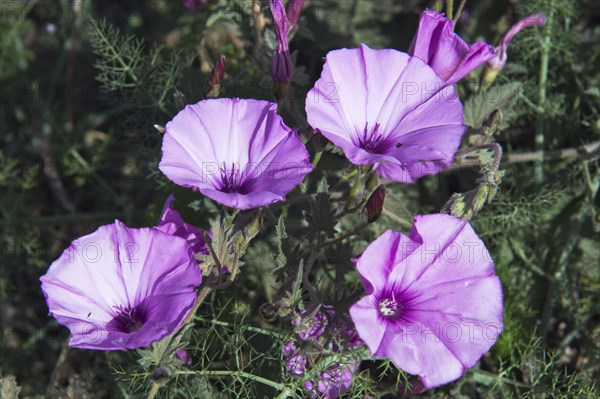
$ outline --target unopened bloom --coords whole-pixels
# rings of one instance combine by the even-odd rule
[[[217,98],[219,95],[221,83],[225,70],[225,63],[226,57],[223,55],[221,55],[215,64],[213,68],[209,77],[205,91],[205,96],[208,98]]]
[[[452,84],[457,82],[472,71],[495,57],[494,48],[488,44],[478,41],[470,46],[464,40],[453,31],[454,21],[447,19],[443,14],[430,10],[426,10],[421,13],[418,28],[408,52],[411,55],[418,57],[427,63],[445,81]]]
[[[291,29],[296,30],[298,22],[304,4],[304,0],[289,0],[287,4],[286,12],[289,22],[291,26]]]
[[[162,145],[162,158],[158,167],[166,176],[178,185],[189,187],[226,206],[242,209],[248,209],[270,204],[284,199],[285,195],[303,180],[312,169],[307,150],[295,131],[286,126],[276,111],[276,103],[251,99],[209,99],[185,107],[167,124]]]
[[[209,254],[201,229],[184,222],[183,219],[177,210],[175,210],[173,205],[175,198],[173,194],[168,196],[163,207],[158,225],[155,227],[160,231],[186,239],[186,240],[194,252],[194,254]],[[207,234],[211,235],[208,231]]]
[[[273,80],[277,83],[281,83],[288,84],[291,80],[293,72],[293,64],[290,56],[288,39],[287,35],[290,29],[290,23],[284,6],[281,0],[270,0],[270,4],[271,12],[273,17],[274,27],[277,39],[276,48],[272,58],[271,73]]]
[[[320,78],[308,94],[306,100],[306,111],[309,124],[342,149],[351,163],[363,165],[375,164],[375,169],[380,176],[398,182],[408,182],[427,174],[434,174],[450,165],[466,128],[463,124],[462,106],[452,86],[448,84],[420,59],[392,49],[374,50],[363,44],[357,49],[342,49],[329,52]]]
[[[187,365],[191,364],[192,360],[190,356],[186,350],[182,348],[178,349],[177,349],[175,354],[177,359],[178,359],[182,362]]]
[[[510,28],[499,44],[495,49],[495,57],[488,61],[488,63],[492,69],[498,71],[504,68],[507,60],[507,52],[509,44],[513,37],[526,27],[535,26],[540,26],[545,25],[546,21],[543,13],[538,13],[523,18]]]
[[[495,342],[502,329],[502,290],[499,278],[495,275],[493,262],[485,246],[467,222],[448,215],[435,214],[415,217],[415,223],[409,237],[390,229],[370,244],[356,262],[367,295],[350,308],[350,314],[360,337],[370,349],[372,355],[391,359],[397,367],[411,374],[418,374],[425,388],[433,388],[458,379],[468,367],[472,367]]]
[[[363,345],[350,323],[340,320],[329,324],[335,313],[327,306],[327,313],[319,310],[312,318],[302,320],[302,326],[296,325],[297,329],[302,330],[297,334],[302,342],[290,341],[283,345],[283,353],[287,374],[299,378],[309,371],[309,359],[311,350],[301,348],[301,346],[311,347],[310,346],[326,348],[334,352],[341,350],[339,344],[343,342],[345,349],[353,349]],[[351,387],[354,373],[359,369],[360,361],[353,360],[343,364],[336,363],[328,367],[317,375],[316,379],[306,381],[304,387],[307,397],[313,399],[319,398],[334,399],[340,396]]]
[[[192,250],[183,238],[167,234],[153,228],[129,228],[117,220],[112,224],[100,227],[97,231],[74,241],[50,267],[47,273],[40,278],[50,313],[59,323],[69,328],[71,336],[68,344],[72,347],[105,350],[120,350],[144,347],[175,332],[192,308],[196,299],[195,288],[201,284],[202,276],[194,258]]]
[[[183,4],[185,8],[186,8],[188,12],[193,13],[198,9],[206,7],[208,5],[210,0],[182,0]]]

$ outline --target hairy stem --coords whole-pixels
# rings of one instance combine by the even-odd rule
[[[173,373],[176,375],[191,375],[221,377],[234,377],[243,378],[263,384],[273,388],[279,391],[283,391],[287,388],[284,384],[273,381],[269,379],[252,374],[247,372],[234,370],[180,370]]]
[[[551,37],[552,30],[551,30],[554,14],[554,8],[552,2],[549,3],[550,11],[548,18],[546,31],[541,43],[541,52],[542,50],[538,87],[538,113],[536,125],[535,142],[536,151],[544,152],[545,136],[545,117],[546,89],[548,77],[548,68],[550,59]],[[538,184],[543,183],[544,177],[544,164],[542,160],[536,162],[535,167],[535,179]]]

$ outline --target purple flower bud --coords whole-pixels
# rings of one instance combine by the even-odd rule
[[[280,83],[290,83],[293,72],[293,65],[289,51],[281,52],[276,51],[273,55],[271,69],[271,75],[274,81]]]
[[[205,94],[209,98],[214,98],[218,97],[220,89],[220,85],[222,78],[224,74],[225,62],[226,57],[222,54],[213,68],[211,74],[209,78],[208,83]]]
[[[512,26],[503,38],[500,44],[495,49],[496,57],[487,62],[490,67],[498,71],[504,68],[507,60],[507,50],[510,42],[516,34],[526,27],[535,26],[540,26],[545,25],[546,21],[543,13],[537,13],[521,19],[516,24]]]
[[[280,52],[289,51],[289,47],[287,37],[289,31],[290,25],[282,0],[270,0],[270,7],[273,18],[274,27],[278,42],[276,51]]]
[[[191,358],[188,353],[185,349],[181,348],[182,349],[178,349],[175,354],[177,359],[181,360],[184,364],[188,365],[191,364]]]
[[[290,28],[290,22],[283,5],[282,0],[271,0],[270,3],[271,12],[273,17],[274,27],[277,38],[277,43],[275,51],[273,55],[271,70],[271,74],[274,82],[281,84],[288,84],[291,80],[293,72],[293,65],[289,51],[289,45],[287,35]]]
[[[207,6],[209,2],[209,0],[183,0],[183,4],[187,11],[191,13],[193,13],[199,8],[203,8]]]
[[[385,198],[385,186],[380,184],[371,195],[367,201],[363,209],[363,218],[366,223],[372,223],[376,221],[381,215]]]
[[[291,29],[295,30],[297,28],[297,24],[304,4],[304,0],[290,0],[288,3],[286,11],[287,11],[287,15],[289,22],[291,25]]]

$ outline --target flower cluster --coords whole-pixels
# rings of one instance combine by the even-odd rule
[[[310,372],[309,365],[309,349],[303,349],[311,345],[328,349],[334,353],[341,352],[340,343],[344,343],[343,350],[349,350],[354,349],[363,345],[356,333],[349,323],[344,320],[338,320],[334,322],[330,322],[336,315],[330,307],[325,307],[324,310],[319,310],[313,317],[302,319],[302,315],[306,316],[306,312],[302,312],[299,319],[295,321],[294,326],[298,333],[298,340],[285,343],[283,347],[283,355],[286,366],[286,373],[293,377],[300,378],[304,377]],[[354,375],[358,370],[360,364],[359,360],[352,360],[342,364],[336,363],[329,366],[323,371],[317,372],[313,379],[308,379],[304,384],[304,389],[309,398],[319,398],[334,399],[338,397],[350,388]]]
[[[313,374],[304,345],[313,342],[335,354],[367,345],[373,357],[388,358],[404,371],[419,376],[425,388],[434,388],[459,378],[467,368],[472,367],[494,343],[503,328],[501,285],[486,247],[468,223],[446,214],[416,216],[409,236],[390,230],[371,243],[355,263],[367,294],[349,309],[353,324],[330,321],[335,312],[326,307],[311,318],[295,324],[299,339],[286,343],[283,349],[287,375],[307,379],[303,387],[309,397],[337,398],[349,388],[361,361],[331,364]],[[352,164],[370,166],[381,178],[408,184],[422,176],[437,173],[451,165],[467,126],[463,125],[463,108],[453,85],[484,63],[500,70],[505,64],[508,43],[521,28],[545,23],[542,15],[527,17],[510,30],[497,48],[482,42],[468,44],[453,32],[453,22],[435,11],[424,11],[408,53],[391,49],[375,50],[362,43],[359,48],[333,50],[327,54],[321,75],[306,97],[307,120],[312,128],[340,148]],[[206,240],[212,234],[185,222],[175,208],[172,194],[167,200],[156,227],[133,229],[117,221],[73,242],[40,279],[51,315],[71,331],[71,347],[109,350],[142,348],[177,331],[197,303],[196,289],[203,282],[198,257],[211,255]],[[251,99],[208,99],[186,106],[165,126],[159,168],[173,183],[197,191],[228,208],[246,210],[281,202],[313,169],[307,149],[296,131],[285,124],[274,102]],[[286,12],[281,0],[270,1],[277,41],[271,72],[276,82],[289,83],[292,67],[286,35],[296,27],[304,1],[290,1]],[[368,222],[374,222],[383,210],[384,186],[374,192]],[[221,57],[213,87],[218,86],[223,75],[224,61]],[[188,353],[181,349],[176,356],[185,364],[191,363]],[[185,2],[187,8],[201,7],[205,2]]]

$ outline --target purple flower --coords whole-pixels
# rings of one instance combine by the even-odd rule
[[[270,204],[281,200],[312,170],[308,152],[295,131],[286,126],[276,111],[277,105],[271,102],[249,99],[209,99],[185,107],[167,124],[162,145],[163,154],[159,168],[166,176],[178,185],[189,187],[226,206],[242,209],[248,209]]]
[[[472,71],[493,58],[495,54],[493,47],[480,41],[468,46],[453,30],[454,21],[446,19],[441,13],[430,10],[426,10],[421,13],[418,30],[407,53],[423,60],[445,81],[452,84],[457,82]]]
[[[400,368],[409,373],[418,374],[425,388],[433,388],[458,379],[466,369],[473,366],[494,343],[502,329],[502,290],[500,280],[494,273],[492,260],[485,246],[467,222],[448,215],[435,214],[415,217],[415,224],[409,236],[389,230],[369,245],[356,263],[368,295],[351,307],[350,314],[360,336],[369,348],[372,355],[389,358]]]
[[[209,252],[202,234],[202,230],[199,228],[186,223],[184,221],[179,212],[174,209],[173,205],[175,198],[173,194],[168,196],[168,197],[163,207],[157,229],[165,233],[186,239],[195,254],[209,254]],[[210,231],[206,234],[210,235]]]
[[[495,48],[495,57],[488,61],[488,63],[494,70],[498,71],[504,68],[507,60],[507,52],[509,44],[513,37],[523,29],[527,27],[545,25],[546,21],[543,13],[537,13],[523,18],[513,25],[503,38],[499,46]]]
[[[144,347],[173,333],[183,321],[193,306],[196,298],[195,288],[201,283],[202,277],[191,249],[184,239],[163,233],[153,228],[132,229],[116,220],[114,224],[103,226],[93,233],[75,240],[51,266],[46,274],[40,278],[50,313],[61,324],[69,328],[71,335],[69,343],[70,347],[106,350],[120,350]]]
[[[185,349],[181,348],[179,349],[177,349],[175,354],[177,359],[178,359],[187,365],[191,364],[192,360],[188,353]]]
[[[342,49],[329,52],[320,78],[307,95],[306,104],[307,119],[310,125],[343,150],[347,158],[354,164],[374,164],[376,170],[382,177],[399,182],[410,182],[426,174],[434,174],[450,165],[466,128],[463,124],[461,104],[453,88],[437,76],[434,71],[420,59],[395,50],[374,50],[363,44],[357,49]]]
[[[273,80],[278,83],[282,83],[286,84],[290,82],[293,72],[293,64],[290,56],[288,39],[287,35],[290,28],[290,22],[286,13],[282,0],[270,0],[270,6],[273,19],[277,42],[276,48],[272,58],[271,73]]]
[[[310,319],[302,321],[302,323],[309,323],[307,331],[301,331],[298,335],[302,341],[313,341],[335,352],[340,351],[339,342],[343,341],[346,349],[353,349],[363,345],[350,324],[339,321],[328,326],[330,319],[335,315],[331,307],[326,306],[327,312],[319,311]],[[359,369],[360,361],[354,360],[344,364],[334,364],[318,374],[317,379],[305,381],[304,388],[309,398],[320,398],[333,399],[337,398],[350,388],[352,384],[353,376]],[[283,349],[283,356],[285,361],[287,374],[294,377],[301,377],[308,371],[308,354],[301,350],[296,342],[291,341],[284,344]],[[301,326],[295,325],[296,329]]]
[[[182,0],[183,4],[187,11],[191,13],[195,12],[197,8],[202,8],[206,7],[209,3],[210,0]]]
[[[335,365],[320,373],[316,384],[310,380],[305,383],[304,387],[307,392],[310,399],[336,399],[349,389],[352,384],[354,374],[358,371],[360,363],[359,361],[353,361],[349,363],[341,365]]]

